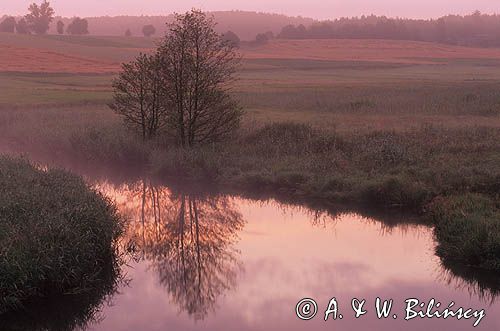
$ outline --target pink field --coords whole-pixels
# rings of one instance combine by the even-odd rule
[[[281,59],[301,59],[347,61],[369,61],[412,64],[435,63],[439,60],[454,59],[500,59],[500,49],[474,48],[454,46],[423,42],[380,40],[359,40],[345,39],[335,40],[321,39],[319,40],[272,40],[267,45],[245,48],[242,52],[245,58],[254,59],[266,58]]]
[[[114,63],[93,59],[81,57],[74,55],[58,53],[48,50],[29,48],[24,48],[8,45],[4,45],[0,44],[0,72],[17,72],[68,73],[105,73],[118,71],[120,67],[120,63]]]
[[[328,40],[273,40],[262,46],[245,46],[240,51],[245,59],[300,59],[342,61],[360,61],[411,64],[422,64],[443,63],[447,60],[466,59],[500,59],[500,49],[473,48],[421,42],[376,40]],[[55,51],[41,47],[33,48],[21,47],[5,44],[0,44],[0,72],[31,72],[86,73],[112,73],[120,70],[120,62],[105,59],[101,54],[96,54],[93,58],[78,54],[78,50],[71,49]],[[109,47],[109,51],[115,52],[126,51],[133,54],[148,51],[144,49],[120,49]],[[100,52],[107,52],[107,48],[101,48]]]

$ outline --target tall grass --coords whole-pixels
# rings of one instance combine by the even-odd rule
[[[469,82],[465,84],[426,84],[422,82],[402,82],[398,84],[365,84],[354,88],[347,86],[340,86],[333,88],[320,84],[313,88],[308,88],[291,86],[282,88],[271,88],[267,87],[253,90],[248,88],[242,88],[237,95],[244,106],[250,109],[280,110],[290,113],[294,111],[304,113],[309,112],[329,114],[371,115],[418,115],[422,117],[432,115],[450,115],[495,116],[500,114],[500,87],[499,83]]]
[[[436,251],[439,256],[450,263],[460,263],[467,266],[493,270],[500,270],[500,210],[498,204],[486,196],[474,194],[465,194],[457,196],[441,197],[435,200],[431,206],[431,215],[436,225],[435,232],[438,244]]]
[[[114,289],[119,273],[119,262],[115,245],[122,228],[121,222],[113,204],[98,192],[91,189],[80,178],[60,170],[41,170],[24,161],[1,157],[0,162],[0,314],[23,308],[28,303],[41,298],[49,298],[62,296],[97,294],[102,296]]]

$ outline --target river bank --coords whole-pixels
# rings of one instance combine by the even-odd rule
[[[500,129],[483,127],[450,128],[426,126],[418,129],[401,131],[385,130],[340,133],[306,124],[287,122],[245,125],[237,136],[229,142],[188,149],[181,149],[162,139],[143,143],[134,134],[124,129],[116,118],[109,117],[90,127],[65,125],[66,121],[58,122],[53,117],[66,111],[44,113],[37,124],[45,128],[41,134],[30,129],[31,120],[41,114],[13,112],[8,115],[14,128],[4,132],[3,143],[15,150],[46,155],[48,159],[66,158],[89,166],[108,165],[114,168],[135,169],[137,174],[158,178],[172,186],[199,185],[223,192],[279,198],[288,201],[326,206],[339,205],[359,205],[377,209],[394,209],[419,215],[424,221],[434,225],[443,224],[438,218],[446,222],[445,231],[462,231],[458,236],[465,240],[463,249],[469,251],[468,244],[475,242],[466,227],[459,226],[460,220],[455,217],[447,217],[431,212],[441,208],[457,197],[472,201],[466,219],[477,219],[476,214],[486,221],[474,223],[485,230],[483,241],[492,243],[482,248],[486,262],[480,257],[472,259],[463,254],[457,256],[458,261],[468,266],[498,270],[500,257],[499,244],[497,238],[500,183]],[[98,116],[92,113],[79,113],[82,118]],[[30,121],[20,122],[25,117],[30,117]],[[472,203],[478,199],[487,203]],[[442,253],[448,258],[453,254]],[[440,236],[441,240],[451,236]]]

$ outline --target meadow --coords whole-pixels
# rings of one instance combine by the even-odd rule
[[[155,41],[143,38],[101,37],[13,36],[0,34],[0,45],[7,45],[23,56],[23,71],[7,57],[0,57],[0,149],[41,155],[50,159],[68,159],[115,168],[136,168],[169,181],[181,179],[193,182],[208,182],[225,191],[255,193],[299,201],[320,201],[324,204],[349,203],[407,210],[421,215],[435,226],[441,245],[437,253],[449,260],[487,269],[499,270],[500,244],[497,239],[500,180],[500,51],[496,49],[479,49],[403,41],[329,40],[316,41],[300,40],[286,41],[274,40],[262,46],[244,45],[241,50],[244,60],[232,91],[246,112],[240,133],[230,142],[184,151],[160,139],[145,144],[122,125],[121,120],[106,105],[111,99],[111,82],[122,62],[150,49]],[[461,217],[447,217],[451,214],[449,205],[462,209]],[[42,54],[49,65],[40,66],[34,54]],[[470,245],[477,242],[488,243],[475,250]],[[476,220],[471,230],[470,218]],[[64,56],[74,62],[63,61]]]

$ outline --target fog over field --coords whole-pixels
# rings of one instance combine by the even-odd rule
[[[494,0],[423,0],[418,2],[412,2],[397,0],[311,0],[306,2],[298,0],[277,0],[273,1],[263,0],[248,1],[244,0],[192,0],[176,1],[150,0],[146,2],[135,0],[89,0],[84,2],[69,0],[54,0],[52,2],[59,15],[71,17],[76,15],[81,16],[148,15],[165,15],[174,12],[182,12],[194,7],[207,11],[243,10],[249,11],[270,12],[289,15],[310,17],[318,19],[329,19],[347,16],[356,16],[373,14],[417,18],[439,17],[448,14],[467,14],[477,10],[487,13],[494,13],[500,10],[498,2]],[[23,14],[25,9],[33,1],[29,0],[6,1],[0,3],[0,14],[6,13],[13,14]]]

